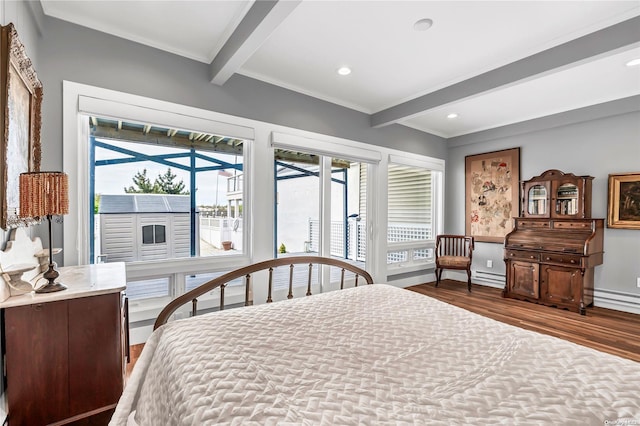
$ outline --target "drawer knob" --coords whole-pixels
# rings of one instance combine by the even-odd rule
[[[536,257],[532,255],[531,254],[530,258],[533,259]]]
[[[549,261],[552,259],[550,257],[545,257],[547,258],[544,260]]]
[[[570,263],[575,264],[576,263],[575,259],[571,259],[570,262]]]

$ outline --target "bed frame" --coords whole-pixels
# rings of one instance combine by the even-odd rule
[[[367,284],[372,284],[373,280],[370,274],[364,270],[354,265],[338,259],[316,256],[292,256],[283,258],[272,259],[260,262],[237,269],[211,280],[184,294],[171,301],[159,314],[154,325],[154,330],[165,324],[174,312],[185,304],[192,303],[191,315],[195,316],[197,312],[198,297],[220,287],[220,310],[224,310],[224,292],[226,284],[240,277],[245,277],[245,306],[253,305],[250,299],[251,274],[268,269],[269,274],[268,283],[268,294],[266,303],[272,303],[273,275],[274,268],[289,265],[288,299],[293,298],[293,275],[294,265],[306,264],[308,268],[307,291],[305,296],[312,296],[311,287],[313,265],[326,265],[341,268],[340,290],[344,288],[345,270],[355,273],[355,286],[358,286],[359,277],[363,277]]]

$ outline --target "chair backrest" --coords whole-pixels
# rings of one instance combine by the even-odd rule
[[[438,235],[436,241],[436,259],[441,256],[462,256],[472,258],[472,254],[474,246],[474,237],[470,236],[460,235],[442,234],[444,235]]]

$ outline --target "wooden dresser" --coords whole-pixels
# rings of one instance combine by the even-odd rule
[[[591,177],[566,174],[557,170],[550,170],[522,184],[521,216],[515,219],[515,227],[504,239],[504,258],[506,265],[506,283],[502,296],[525,300],[568,309],[585,314],[585,308],[593,303],[594,268],[603,263],[603,249],[604,219],[591,219]]]
[[[4,395],[10,426],[19,425],[67,424],[101,414],[107,415],[115,407],[124,387],[125,364],[128,348],[127,303],[124,294],[126,280],[124,263],[104,264],[59,268],[59,281],[68,286],[68,290],[46,294],[31,293],[13,297],[1,302],[5,383]]]

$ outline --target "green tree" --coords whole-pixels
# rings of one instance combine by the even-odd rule
[[[166,173],[158,175],[155,181],[159,193],[174,194],[189,194],[189,191],[184,191],[185,185],[181,179],[179,182],[173,182],[177,176],[176,174],[172,173],[171,168],[168,168]]]
[[[143,172],[137,172],[136,174],[132,179],[135,186],[129,186],[128,188],[124,188],[125,193],[159,193],[157,183],[156,181],[153,185],[147,175],[147,169],[143,169]]]

